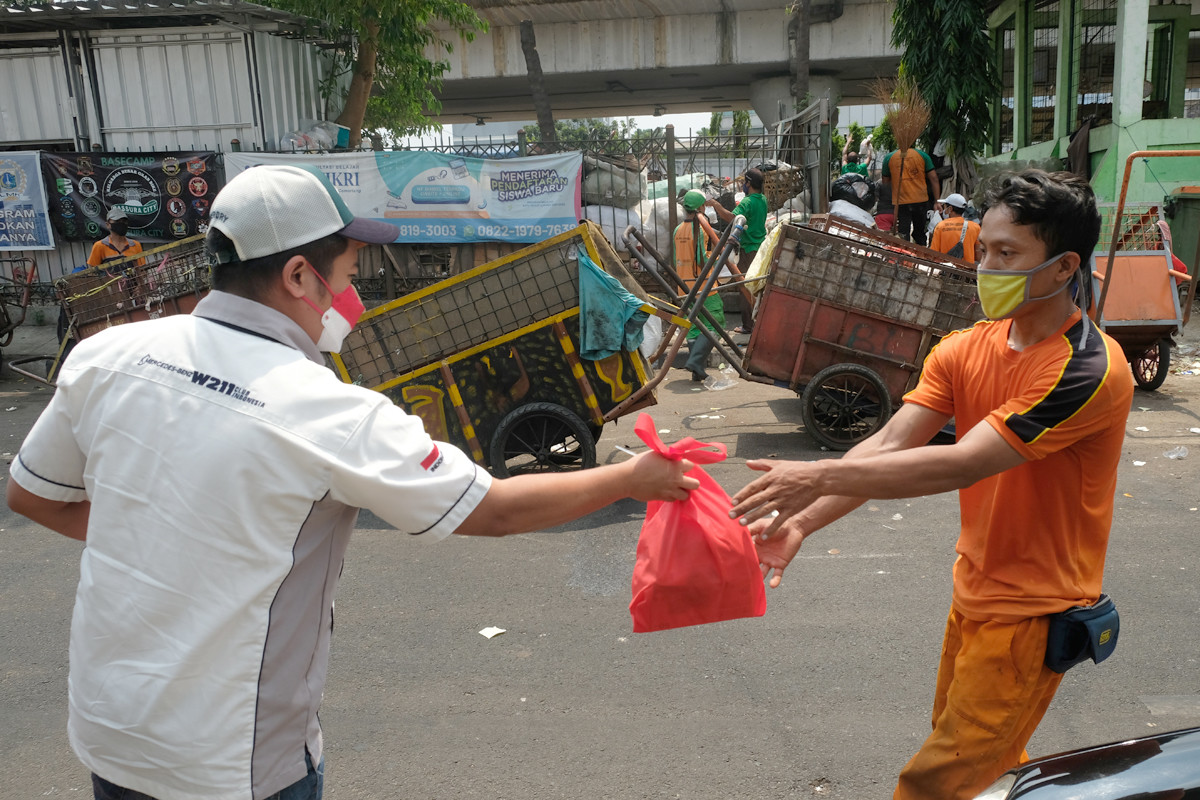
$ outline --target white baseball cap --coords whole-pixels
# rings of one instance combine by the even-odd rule
[[[967,200],[961,193],[952,193],[940,201],[939,202],[946,204],[958,209],[965,209],[967,206]]]
[[[335,233],[357,241],[379,244],[394,242],[400,232],[396,226],[380,221],[354,217],[336,189],[322,172],[309,166],[291,165],[260,165],[248,169],[237,175],[221,190],[213,201],[209,214],[209,225],[220,231],[233,242],[238,260],[246,261],[286,251]]]

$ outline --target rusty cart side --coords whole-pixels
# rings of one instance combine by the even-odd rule
[[[58,351],[53,355],[34,356],[11,362],[12,370],[37,381],[53,385],[63,361],[75,343],[109,327],[130,322],[190,312],[211,287],[211,270],[204,249],[204,235],[200,234],[156,247],[138,254],[74,272],[57,280],[54,287],[61,306]],[[40,363],[40,370],[32,367]]]
[[[1196,292],[1194,276],[1174,271],[1157,224],[1163,218],[1159,204],[1126,204],[1126,195],[1134,162],[1139,159],[1200,156],[1200,150],[1135,151],[1128,156],[1122,185],[1115,209],[1102,206],[1102,225],[1100,245],[1109,249],[1094,254],[1092,267],[1093,291],[1098,300],[1091,306],[1092,316],[1103,330],[1117,341],[1130,365],[1137,386],[1144,391],[1154,391],[1162,385],[1169,373],[1170,349],[1188,321]],[[1176,291],[1176,280],[1185,291]]]
[[[1,257],[0,262],[0,347],[6,347],[11,343],[15,329],[23,323],[31,297],[33,287],[37,280],[37,265],[35,259],[28,257]]]
[[[925,357],[942,335],[969,326],[982,317],[976,295],[974,270],[893,248],[867,238],[852,239],[803,226],[785,225],[759,304],[754,330],[746,350],[744,366],[751,373],[764,376],[801,394],[802,415],[807,431],[820,445],[844,451],[882,428],[905,392],[914,387]]]
[[[596,465],[595,443],[605,422],[657,402],[653,392],[663,373],[653,374],[641,352],[625,350],[595,361],[580,357],[580,253],[620,280],[624,287],[643,301],[642,309],[680,327],[688,324],[674,312],[651,306],[595,225],[586,224],[367,312],[332,362],[343,379],[380,392],[422,420],[432,438],[453,443],[498,475],[582,469]]]

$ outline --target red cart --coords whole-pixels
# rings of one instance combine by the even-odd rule
[[[846,450],[882,428],[905,392],[914,387],[925,357],[946,332],[968,327],[983,316],[976,297],[975,272],[956,259],[937,259],[934,251],[901,248],[841,222],[823,223],[840,235],[810,227],[785,226],[770,269],[742,367],[749,372],[801,393],[802,417],[809,435],[829,449]]]

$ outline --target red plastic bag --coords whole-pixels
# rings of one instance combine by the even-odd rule
[[[739,618],[762,616],[766,609],[764,583],[755,549],[748,530],[729,517],[732,500],[718,484],[698,466],[687,474],[701,482],[687,500],[674,502],[650,501],[641,531],[632,583],[633,598],[630,607],[635,632],[642,633]],[[690,436],[669,447],[660,440],[651,417],[643,412],[638,418],[634,431],[651,449],[667,458],[705,464],[724,460],[727,451],[723,444],[698,442]]]

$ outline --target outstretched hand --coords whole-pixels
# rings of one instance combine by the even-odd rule
[[[821,468],[821,462],[806,462],[763,460],[747,461],[748,468],[766,473],[746,486],[734,496],[730,516],[745,526],[762,519],[763,523],[756,527],[756,540],[774,538],[788,520],[806,508],[821,496],[817,486],[818,472]],[[779,512],[773,520],[763,520],[773,512]]]
[[[693,462],[686,460],[673,461],[653,452],[643,452],[627,462],[631,467],[632,476],[630,497],[643,502],[654,500],[663,501],[678,501],[687,499],[689,493],[700,485],[698,480],[685,474],[695,467]]]
[[[755,544],[762,574],[765,580],[770,574],[769,587],[773,589],[780,585],[785,569],[798,552],[806,535],[794,520],[778,524],[779,534],[766,539],[763,535],[767,527],[774,525],[770,519],[762,519],[748,526]]]

